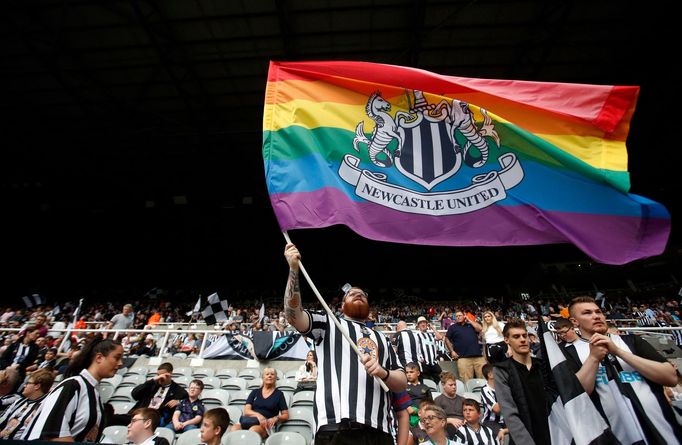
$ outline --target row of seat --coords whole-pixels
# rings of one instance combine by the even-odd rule
[[[166,438],[171,445],[194,445],[201,443],[199,430],[197,429],[176,435],[175,432],[167,428],[158,428],[154,431],[158,436]],[[262,440],[260,435],[251,431],[241,430],[242,431],[229,432],[222,437],[221,445],[262,445]],[[265,442],[265,445],[309,445],[305,437],[294,431],[284,431],[271,434]],[[103,439],[101,443],[125,445],[129,443],[127,439],[127,428],[123,426],[112,426],[107,428],[103,432]]]
[[[235,377],[240,377],[248,380],[261,377],[261,373],[260,369],[254,368],[245,368],[239,371],[234,368],[223,368],[218,370],[208,367],[199,367],[195,368],[187,367],[175,367],[172,373],[173,377],[177,377],[184,376],[200,378],[209,377],[215,377],[223,379]],[[119,370],[119,375],[127,376],[132,375],[139,375],[148,376],[156,375],[157,367],[136,366],[129,369]],[[297,370],[295,369],[286,372],[276,369],[278,379],[295,378]]]

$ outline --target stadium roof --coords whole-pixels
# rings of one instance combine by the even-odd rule
[[[268,285],[282,282],[281,238],[265,190],[261,153],[262,105],[269,60],[359,60],[411,66],[456,76],[631,85],[643,87],[628,143],[633,191],[664,203],[674,215],[679,212],[680,181],[671,154],[677,141],[671,123],[677,75],[653,47],[674,51],[676,26],[665,8],[631,7],[620,1],[294,1],[27,0],[4,3],[0,33],[3,153],[2,186],[6,233],[5,252],[12,262],[6,285],[14,289],[47,284],[66,287],[81,280],[94,286],[116,282],[161,285],[164,280],[207,284],[224,281]],[[335,282],[353,274],[377,283],[413,269],[415,281],[424,282],[429,272],[442,276],[453,268],[467,271],[499,264],[513,271],[539,261],[585,258],[574,247],[511,249],[440,249],[388,245],[362,240],[343,228],[293,234],[304,244],[304,254],[320,265],[318,275]],[[481,278],[466,272],[460,279]]]

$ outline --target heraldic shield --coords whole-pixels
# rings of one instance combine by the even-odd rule
[[[435,118],[425,113],[420,115],[412,122],[403,122],[399,131],[404,134],[403,145],[395,161],[396,166],[401,173],[423,186],[428,190],[457,173],[462,164],[462,156],[459,148],[453,142],[451,138],[452,132],[447,120]]]

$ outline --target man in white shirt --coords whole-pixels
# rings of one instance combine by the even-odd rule
[[[169,443],[165,438],[158,436],[154,433],[155,429],[159,426],[160,417],[157,410],[149,408],[141,408],[134,411],[128,427],[127,439],[135,445],[169,445]]]

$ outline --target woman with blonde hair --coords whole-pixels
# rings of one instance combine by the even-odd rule
[[[483,337],[486,348],[486,357],[489,363],[495,363],[506,359],[507,346],[504,341],[504,337],[502,333],[504,326],[504,322],[498,321],[495,315],[492,311],[485,311],[483,314],[483,320],[481,334]]]
[[[243,429],[248,429],[257,433],[264,439],[268,437],[278,423],[284,422],[289,419],[288,408],[285,396],[276,386],[277,375],[275,369],[269,367],[264,369],[262,373],[263,381],[263,385],[259,388],[252,391],[248,397],[241,416],[238,423],[234,424],[231,431],[235,431]]]

